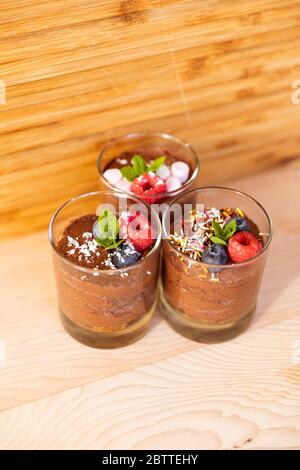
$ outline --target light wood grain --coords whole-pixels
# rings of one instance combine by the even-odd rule
[[[0,449],[213,449],[279,449],[300,448],[300,363],[292,365],[293,341],[299,340],[300,320],[299,315],[293,319],[280,322],[275,325],[250,333],[225,345],[200,348],[130,371],[11,409],[0,414]]]
[[[299,30],[300,6],[297,0],[232,1],[158,0],[102,1],[91,0],[59,1],[16,0],[6,7],[0,7],[0,78],[7,84],[7,104],[0,106],[0,199],[0,237],[8,237],[43,228],[47,225],[50,215],[59,204],[72,195],[97,188],[96,157],[103,143],[112,136],[135,130],[150,130],[171,132],[193,144],[198,152],[201,163],[200,184],[216,183],[268,168],[299,156],[299,107],[291,104],[291,84],[300,74],[300,37]]]
[[[100,351],[84,347],[73,340],[64,332],[58,317],[50,248],[46,232],[36,234],[0,244],[0,257],[1,261],[0,280],[1,311],[0,340],[5,342],[7,353],[7,363],[0,367],[0,409],[4,410],[87,384],[126,371],[201,348],[200,344],[189,341],[174,333],[163,320],[157,318],[150,332],[139,342],[126,348],[110,351]],[[275,325],[284,320],[291,319],[299,316],[299,271],[296,261],[300,255],[298,236],[300,231],[298,202],[300,193],[300,179],[294,164],[275,171],[228,184],[251,194],[257,198],[269,211],[274,223],[274,237],[264,279],[257,312],[250,331],[263,331],[267,325]]]

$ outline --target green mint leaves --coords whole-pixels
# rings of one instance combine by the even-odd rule
[[[117,241],[113,243],[108,246],[105,246],[106,251],[107,250],[119,248],[117,247],[120,246],[124,241],[125,240],[120,240],[118,241]]]
[[[163,164],[166,158],[165,156],[161,156],[156,159],[148,166],[145,160],[139,155],[135,154],[132,158],[132,166],[126,166],[120,169],[121,172],[124,178],[131,182],[136,178],[141,175],[149,171],[156,172]]]
[[[214,244],[218,244],[223,246],[227,246],[227,242],[226,242],[218,237],[212,236],[210,239]]]
[[[226,238],[225,237],[224,231],[220,225],[214,219],[212,223],[213,227],[215,236],[216,237],[222,240]]]
[[[233,235],[236,231],[236,221],[237,220],[233,219],[227,223],[224,228],[224,230],[214,219],[212,223],[215,235],[211,237],[211,241],[216,244],[222,245],[223,246],[227,246],[228,241]]]
[[[119,228],[119,224],[117,218],[112,211],[108,210],[109,209],[104,209],[98,218],[98,228],[96,240],[98,244],[108,250],[110,249],[117,248],[124,240],[118,240]]]
[[[226,225],[224,229],[225,236],[225,240],[226,242],[233,236],[236,231],[236,221],[233,217],[233,219],[229,221]]]
[[[131,182],[136,178],[135,172],[132,166],[126,166],[120,169],[120,170],[124,178]]]
[[[139,176],[139,175],[144,174],[147,170],[147,165],[145,161],[142,157],[138,155],[134,155],[132,159],[133,169],[135,174]]]
[[[164,163],[166,158],[165,156],[161,156],[156,159],[149,165],[148,170],[149,171],[151,171],[156,172]]]

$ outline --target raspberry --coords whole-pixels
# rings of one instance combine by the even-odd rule
[[[234,234],[230,239],[228,243],[228,253],[232,261],[237,263],[245,261],[257,255],[262,248],[262,245],[251,232],[246,231],[242,231]]]
[[[135,194],[142,195],[146,190],[150,188],[150,185],[147,177],[147,174],[143,175],[141,175],[132,182],[130,190],[135,193]]]
[[[140,196],[145,201],[151,204],[158,202],[162,199],[161,195],[167,191],[166,185],[161,178],[150,171],[149,173],[146,173],[138,177],[132,182],[131,187],[131,191],[136,194]]]
[[[119,220],[120,230],[120,238],[124,238],[130,241],[139,252],[143,252],[152,245],[155,238],[155,232],[148,220],[144,215],[137,211],[136,214],[122,214]]]

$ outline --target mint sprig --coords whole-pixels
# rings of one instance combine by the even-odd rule
[[[236,231],[236,219],[233,218],[233,219],[229,221],[226,225],[224,229],[225,236],[225,240],[226,242],[233,236]]]
[[[227,223],[223,229],[219,223],[214,220],[213,220],[212,224],[213,226],[214,234],[215,235],[210,238],[213,243],[218,244],[223,246],[227,246],[228,241],[233,235],[236,231],[236,221],[237,220],[233,219]]]
[[[133,169],[135,174],[139,176],[141,174],[145,173],[147,170],[147,165],[144,159],[139,155],[134,155],[132,159]]]
[[[214,219],[212,223],[215,236],[216,237],[222,240],[226,239],[225,238],[225,233],[223,229],[220,224],[219,225]]]
[[[164,164],[166,157],[164,156],[160,156],[162,157],[159,157],[149,164],[148,171],[152,171],[155,172]]]
[[[136,178],[135,172],[132,166],[126,166],[120,169],[120,170],[124,178],[131,182]]]
[[[98,227],[96,240],[99,245],[103,247],[107,250],[116,248],[125,240],[118,240],[119,228],[119,224],[117,218],[113,212],[105,208],[98,217]]]
[[[227,246],[227,242],[222,239],[221,239],[218,237],[212,236],[210,239],[213,243],[218,244],[223,246]]]
[[[148,166],[146,162],[140,155],[136,154],[132,158],[132,166],[126,166],[120,169],[121,172],[124,178],[131,182],[139,176],[147,172],[151,171],[156,172],[163,164],[166,158],[165,156],[161,156],[156,159]]]
[[[117,241],[108,246],[105,247],[106,250],[115,249],[119,246],[124,242],[124,240],[120,240],[118,241]]]

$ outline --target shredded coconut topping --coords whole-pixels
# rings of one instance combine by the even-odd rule
[[[113,263],[110,257],[110,256],[102,262],[103,265],[110,268],[114,270],[115,269],[117,269],[115,265]]]
[[[79,242],[72,237],[70,236],[66,237],[68,238],[68,246],[74,246],[75,248],[79,248],[80,244],[79,246]]]
[[[93,236],[91,232],[84,232],[82,236],[84,237],[82,238],[92,238],[92,236]]]
[[[68,236],[68,246],[72,249],[68,250],[68,255],[74,255],[77,251],[79,255],[77,259],[82,260],[82,256],[86,257],[85,258],[88,263],[88,258],[90,258],[94,252],[95,254],[98,246],[96,240],[92,238],[92,234],[89,232],[85,232],[83,235],[85,242],[81,244],[76,240],[70,236]]]

